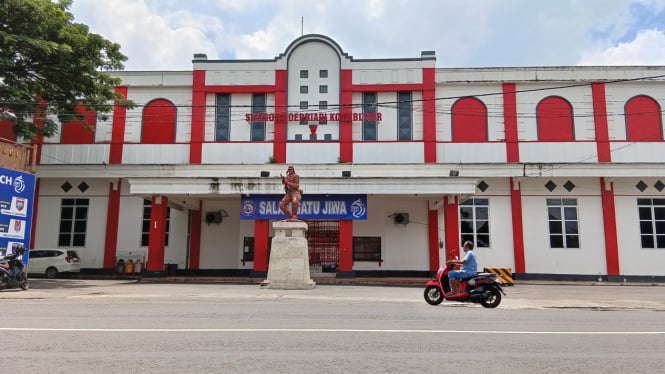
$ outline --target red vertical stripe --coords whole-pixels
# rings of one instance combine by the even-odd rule
[[[608,126],[606,100],[605,87],[605,83],[592,83],[592,95],[594,115],[594,121],[596,137],[598,162],[611,162],[611,157]]]
[[[513,178],[510,178],[511,204],[512,224],[515,268],[515,272],[520,273],[526,272],[525,267],[524,237],[523,234],[522,208],[521,191],[521,187],[518,181],[514,181]]]
[[[147,271],[160,272],[164,272],[165,246],[165,239],[166,217],[168,198],[162,195],[163,196],[153,196],[151,210],[148,253],[147,267]]]
[[[351,118],[353,104],[352,79],[352,70],[341,70],[341,104],[340,113],[344,116],[341,118]],[[340,159],[344,162],[353,162],[353,136],[352,121],[348,120],[340,121]]]
[[[339,243],[340,247],[339,251],[340,259],[340,272],[352,272],[353,268],[353,220],[339,220],[339,236],[340,234]]]
[[[202,226],[202,201],[199,201],[199,205],[198,210],[191,210],[190,237],[190,248],[189,265],[189,269],[199,269],[200,267],[201,236]]]
[[[517,120],[516,97],[516,85],[513,83],[503,83],[503,90],[504,112],[505,139],[506,143],[507,161],[510,162],[519,162],[519,148],[518,137]]]
[[[268,254],[269,232],[269,220],[255,220],[254,239],[254,272],[265,272],[268,268]]]
[[[425,163],[436,163],[437,159],[436,148],[436,95],[435,68],[423,68],[423,83],[424,87],[422,95],[423,95],[423,128],[424,154]]]
[[[35,248],[35,239],[37,227],[38,209],[38,205],[40,193],[40,178],[36,178],[34,195],[33,202],[33,213],[31,229],[30,238],[30,249]]]
[[[455,257],[460,255],[460,246],[459,223],[459,210],[457,197],[453,196],[444,196],[444,221],[445,227],[446,249],[446,260],[454,259]]]
[[[37,107],[36,113],[34,113],[33,124],[37,127],[43,128],[45,122],[46,116],[45,112],[46,110],[46,105],[45,101],[40,98],[38,101],[39,103]],[[35,152],[34,156],[36,164],[41,164],[42,146],[44,142],[44,135],[40,132],[31,140],[31,144],[34,148]]]
[[[114,105],[113,121],[112,126],[112,136],[110,148],[109,163],[112,164],[120,164],[122,161],[122,157],[124,140],[126,121],[126,117],[127,109],[116,102]],[[116,93],[120,93],[127,98],[128,92],[128,87],[116,87],[115,89]]]
[[[278,163],[286,163],[286,157],[287,127],[288,123],[283,116],[276,116],[277,119],[274,123],[274,127],[273,156]],[[275,73],[275,112],[279,114],[287,114],[287,97],[288,75],[286,70],[277,70]]]
[[[190,164],[200,164],[202,159],[202,145],[204,141],[205,129],[206,96],[205,87],[205,81],[206,71],[202,70],[195,70],[193,73],[192,109],[191,129],[190,152]]]
[[[429,257],[430,271],[437,271],[440,265],[439,256],[439,237],[438,214],[438,210],[428,210],[428,225],[429,247]]]
[[[603,213],[604,231],[605,238],[607,275],[620,275],[618,241],[617,237],[616,214],[614,197],[613,182],[608,181],[601,177],[600,182]]]
[[[118,179],[114,182],[109,182],[109,195],[107,207],[107,217],[105,237],[104,257],[103,268],[106,269],[113,269],[115,266],[117,247],[117,242],[119,222],[120,208],[121,184],[122,179]]]

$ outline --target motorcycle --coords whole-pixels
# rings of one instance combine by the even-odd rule
[[[22,247],[17,252],[8,256],[3,257],[0,261],[0,289],[20,288],[23,290],[28,290],[28,285],[27,272],[26,268],[18,257],[26,251]]]
[[[502,298],[502,294],[505,295],[500,282],[497,278],[496,274],[490,273],[481,273],[461,281],[461,293],[452,294],[450,288],[448,274],[454,267],[452,264],[447,263],[440,267],[434,279],[427,282],[424,293],[424,297],[427,303],[431,305],[437,305],[441,303],[445,300],[464,302],[480,303],[484,308],[496,308],[500,303]]]

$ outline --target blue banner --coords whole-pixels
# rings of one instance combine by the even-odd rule
[[[2,256],[13,253],[18,246],[24,246],[27,251],[30,247],[29,239],[30,240],[35,183],[36,179],[35,175],[4,168],[0,168],[0,256]],[[23,261],[26,265],[28,256],[23,255]]]
[[[367,195],[312,195],[304,194],[301,201],[297,216],[300,219],[330,219],[363,220],[367,219]],[[283,195],[251,195],[242,197],[241,204],[240,218],[250,220],[264,219],[273,220],[282,220],[287,218],[285,214],[281,212],[279,206]]]

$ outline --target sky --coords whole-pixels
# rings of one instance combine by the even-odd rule
[[[75,17],[74,22],[89,25],[90,31],[121,45],[121,52],[128,57],[124,70],[192,70],[192,58],[195,53],[205,53],[209,60],[248,59],[272,59],[284,52],[290,43],[303,34],[323,34],[335,40],[344,52],[356,59],[420,57],[422,51],[435,51],[437,68],[603,65],[665,65],[665,0],[280,0],[74,0],[70,11]]]

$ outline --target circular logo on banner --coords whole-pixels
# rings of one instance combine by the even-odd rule
[[[360,198],[356,200],[351,204],[351,212],[354,217],[359,218],[365,215],[366,211],[366,207],[363,203]]]
[[[242,214],[246,216],[250,216],[254,214],[255,210],[255,206],[253,201],[251,200],[245,200],[241,205],[241,210]]]
[[[16,193],[21,193],[25,190],[25,186],[26,187],[24,182],[22,176],[18,176],[14,181],[13,186],[14,188]]]

